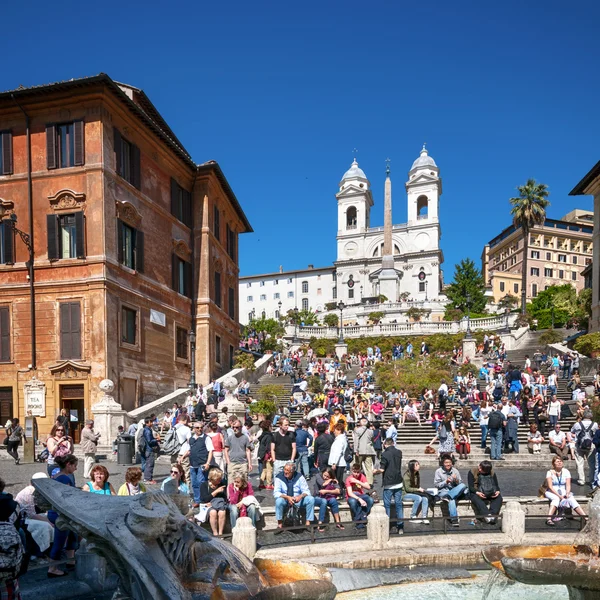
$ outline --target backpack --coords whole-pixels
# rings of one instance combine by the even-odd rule
[[[580,422],[580,429],[577,435],[577,441],[576,445],[580,453],[587,454],[591,451],[592,447],[592,437],[590,433],[593,427],[593,423],[592,422],[587,429]]]
[[[163,446],[163,450],[165,454],[169,455],[173,455],[178,453],[182,445],[179,441],[177,434],[176,428],[172,427],[168,432],[165,438]]]
[[[502,414],[498,411],[493,411],[490,415],[488,421],[488,429],[501,429],[504,419]]]
[[[479,474],[478,481],[479,492],[483,493],[488,499],[493,497],[496,491],[498,491],[492,474],[482,475],[484,474]]]
[[[499,378],[497,378],[495,382],[495,389],[502,389],[503,387],[502,380]]]
[[[14,525],[9,522],[0,522],[0,582],[4,582],[10,579],[16,579],[19,574],[24,555],[24,551],[20,535]]]

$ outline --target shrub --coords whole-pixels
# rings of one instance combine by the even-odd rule
[[[461,310],[457,308],[453,308],[449,305],[445,308],[444,321],[460,321],[464,315],[464,314]]]
[[[324,316],[323,321],[324,324],[330,327],[337,327],[339,322],[339,319],[337,314],[331,313]]]
[[[596,353],[600,352],[600,333],[592,333],[581,336],[577,339],[574,345],[574,349],[578,352],[587,356],[591,356]]]
[[[464,376],[466,376],[469,372],[473,373],[474,376],[478,375],[479,371],[478,367],[472,363],[468,363],[466,364],[462,364],[459,368],[459,373]]]
[[[279,398],[286,395],[285,389],[282,385],[276,384],[269,384],[261,387],[258,394],[259,400],[264,401],[277,403]]]
[[[262,344],[263,352],[267,353],[272,352],[283,352],[284,348],[283,349],[283,344],[273,337],[271,337],[264,340]]]
[[[270,419],[276,414],[278,407],[278,403],[272,400],[266,400],[262,399],[250,404],[250,412],[254,415],[262,414],[266,418]]]
[[[321,379],[318,375],[313,375],[308,380],[308,389],[310,393],[316,394],[322,392],[323,386]]]
[[[317,357],[325,357],[328,355],[333,355],[335,352],[335,340],[329,339],[318,339],[313,336],[310,340],[309,344],[315,353]]]
[[[427,309],[412,307],[407,310],[406,314],[409,318],[416,322],[420,321],[424,317],[429,316],[431,311]]]
[[[377,380],[382,390],[389,390],[393,387],[405,389],[410,397],[414,398],[419,396],[423,388],[438,388],[442,379],[451,380],[451,372],[447,361],[433,357],[411,361],[410,360],[396,361],[389,363],[380,363],[376,364]]]
[[[547,345],[561,342],[563,340],[563,336],[558,331],[550,329],[541,334],[539,341],[541,345]]]
[[[238,350],[235,354],[235,359],[234,368],[240,368],[245,369],[248,371],[255,371],[255,358],[253,354],[245,352]]]
[[[369,313],[368,317],[371,321],[375,323],[379,323],[383,318],[385,316],[385,312],[381,311],[377,311]]]

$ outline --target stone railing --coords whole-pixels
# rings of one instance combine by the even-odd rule
[[[458,333],[463,333],[467,331],[467,319],[465,318],[460,321],[448,321],[430,322],[424,321],[396,323],[387,323],[376,325],[347,325],[343,327],[344,338],[372,337],[377,336],[427,335],[439,333],[453,334]],[[334,339],[339,337],[339,327],[331,327],[307,326],[305,327],[298,327],[297,332],[299,338],[304,340],[313,337],[320,339]],[[470,319],[470,330],[475,331],[498,331],[504,329],[507,324],[506,316]],[[508,326],[513,327],[518,317],[514,312],[508,315]],[[287,337],[294,337],[294,326],[287,326],[286,331]]]

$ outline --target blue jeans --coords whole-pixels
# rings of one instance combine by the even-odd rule
[[[383,489],[383,499],[384,507],[388,516],[391,517],[391,502],[393,497],[395,503],[396,517],[396,528],[403,528],[403,507],[402,503],[403,493],[403,488],[398,489]]]
[[[305,507],[306,511],[306,521],[314,521],[314,497],[310,496],[305,496],[296,506],[300,507]],[[279,521],[283,520],[284,514],[290,505],[289,505],[288,501],[280,497],[276,499],[275,503],[276,515],[276,519]]]
[[[488,432],[488,425],[486,424],[482,424],[481,426],[480,424],[481,432],[481,443],[480,447],[485,449],[486,447],[486,440]]]
[[[50,558],[53,560],[59,560],[63,549],[68,550],[75,550],[79,547],[77,534],[69,530],[62,530],[57,527],[55,523],[58,517],[58,515],[53,511],[48,511],[48,520],[54,525],[54,537],[50,552]]]
[[[318,519],[319,523],[323,523],[325,521],[327,510],[328,505],[333,515],[339,514],[339,506],[338,502],[336,498],[332,498],[326,499],[322,497],[314,497],[314,506],[319,508],[319,514]]]
[[[296,465],[296,471],[303,474],[307,481],[310,477],[310,473],[309,460],[308,452],[299,452],[297,456],[295,461]]]
[[[206,479],[205,473],[202,467],[191,467],[190,470],[191,485],[193,492],[194,502],[199,504],[200,500],[200,486]]]
[[[441,490],[439,494],[439,498],[449,498],[448,507],[449,514],[452,519],[456,518],[457,514],[456,499],[463,494],[466,489],[466,485],[462,483],[449,490]]]
[[[422,518],[427,518],[429,505],[427,497],[416,494],[409,494],[404,494],[404,500],[413,501],[413,504],[411,512],[411,518],[415,518],[418,514],[420,509]]]
[[[557,394],[557,387],[555,386],[547,386],[548,394],[552,396]]]
[[[235,504],[231,504],[229,505],[231,529],[235,527],[237,519],[239,515],[239,510]],[[248,505],[247,508],[247,515],[252,521],[253,526],[256,526],[256,505]]]
[[[364,508],[356,498],[352,498],[348,497],[348,503],[352,512],[354,521],[364,521],[369,514],[372,507],[374,503],[373,499],[369,496],[364,494],[356,494],[356,496],[366,502],[366,506]],[[384,503],[385,501],[385,489],[384,491]]]
[[[489,432],[491,443],[491,454],[490,456],[492,460],[501,458],[502,442],[502,429],[493,429],[495,430],[490,429]]]
[[[550,426],[553,429],[558,421],[558,415],[548,415]]]

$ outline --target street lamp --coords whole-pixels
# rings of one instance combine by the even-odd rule
[[[190,376],[189,387],[192,393],[195,393],[196,385],[195,365],[196,343],[196,335],[193,329],[189,332],[191,367]]]
[[[465,339],[471,339],[472,337],[470,326],[470,313],[471,301],[471,297],[469,293],[466,294],[467,317],[467,329]]]
[[[425,280],[425,301],[427,301],[428,300],[427,295],[428,282],[429,281]]]
[[[293,342],[294,344],[299,343],[299,341],[297,331],[298,317],[299,311],[297,307],[296,306],[293,310],[294,318],[294,335]]]
[[[345,308],[345,304],[341,301],[340,301],[337,306],[340,311],[340,318],[339,337],[338,341],[339,345],[344,343],[343,327],[343,309]]]
[[[281,319],[281,316],[282,302],[283,301],[279,300],[278,305],[278,318]]]
[[[363,287],[361,284],[360,289],[360,301],[362,304],[363,291]]]

